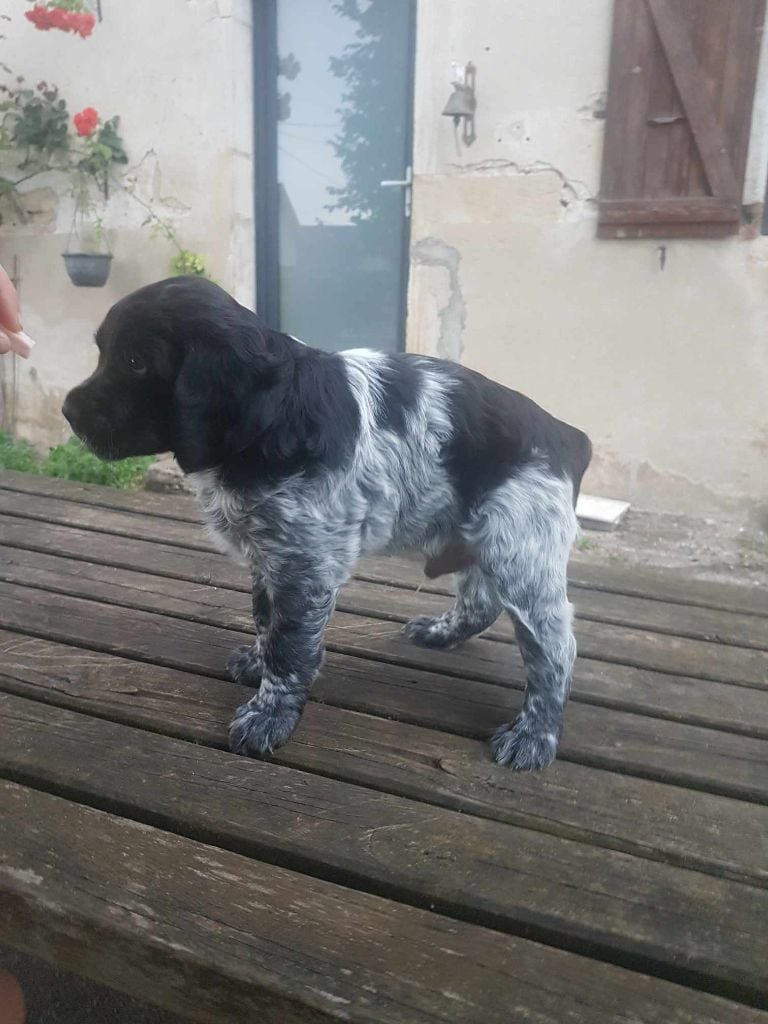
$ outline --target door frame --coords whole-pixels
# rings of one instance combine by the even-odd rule
[[[278,94],[277,0],[252,0],[252,20],[254,149],[256,312],[270,325],[278,327],[280,314],[279,233],[279,219],[277,126]]]
[[[280,328],[279,214],[278,161],[278,95],[277,0],[252,0],[253,105],[255,228],[256,311],[271,327]],[[409,0],[410,6],[406,126],[405,135],[406,167],[413,164],[415,72],[417,16],[417,0]],[[401,261],[400,351],[406,348],[411,224],[413,205],[411,200],[411,214],[405,220]]]

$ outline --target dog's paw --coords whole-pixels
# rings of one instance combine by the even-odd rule
[[[287,741],[294,731],[301,717],[301,711],[291,704],[283,702],[260,703],[257,697],[238,708],[230,725],[229,734],[230,750],[234,753],[255,757],[273,752]]]
[[[444,616],[437,617],[419,616],[406,623],[402,631],[404,636],[417,645],[435,649],[448,649],[460,643],[462,638],[458,636]]]
[[[505,725],[498,729],[491,739],[491,749],[494,759],[498,764],[508,766],[517,771],[529,771],[540,770],[549,766],[555,759],[558,743],[558,737],[555,733],[543,729],[531,720],[521,717],[512,725]]]
[[[231,654],[227,661],[227,671],[234,682],[254,688],[258,688],[260,684],[263,670],[263,659],[260,645],[245,645],[238,648]]]

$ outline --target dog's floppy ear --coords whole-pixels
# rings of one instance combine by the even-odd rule
[[[183,472],[190,473],[230,463],[246,450],[257,444],[279,415],[291,373],[290,353],[267,349],[264,335],[254,317],[254,323],[220,324],[212,335],[186,338],[184,353],[174,388],[174,452]]]

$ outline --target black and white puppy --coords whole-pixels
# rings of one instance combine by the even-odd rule
[[[100,355],[95,373],[67,396],[62,413],[95,454],[111,459],[171,450],[195,485],[207,524],[222,546],[249,565],[253,582],[254,643],[233,653],[228,666],[234,679],[257,689],[256,695],[237,710],[229,731],[232,750],[256,756],[282,745],[294,731],[322,661],[324,632],[338,593],[361,556],[416,548],[426,555],[429,575],[457,570],[455,605],[438,618],[416,618],[404,628],[412,642],[447,649],[489,628],[503,610],[512,617],[528,675],[523,707],[514,723],[501,726],[491,741],[495,761],[523,770],[546,767],[555,757],[576,651],[566,590],[566,564],[578,528],[573,506],[592,451],[587,435],[549,415],[527,398],[456,364],[419,356],[362,350],[325,354],[271,329],[217,286],[200,278],[174,278],[138,290],[111,308],[95,337]]]

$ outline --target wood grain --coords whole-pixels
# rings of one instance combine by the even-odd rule
[[[682,981],[716,989],[734,998],[759,999],[768,992],[768,941],[763,925],[768,913],[768,891],[720,879],[537,832],[433,808],[426,812],[423,805],[212,751],[9,696],[0,696],[0,727],[4,735],[0,773],[128,816],[309,874],[437,910],[446,915],[508,931]]]
[[[333,1019],[390,1024],[478,1021],[509,1024],[511,1013],[534,1024],[562,1024],[565,1007],[570,1024],[607,1024],[621,1018],[628,1005],[637,1024],[729,1024],[737,1018],[744,1024],[767,1024],[764,1013],[639,974],[346,889],[3,781],[0,785],[0,808],[7,827],[0,866],[0,938],[205,1024],[306,1024]]]
[[[571,584],[604,592],[665,600],[693,607],[705,607],[740,613],[768,616],[768,596],[758,588],[693,580],[683,572],[662,569],[644,570],[636,567],[592,566],[574,560],[570,566]],[[113,509],[156,518],[175,519],[195,525],[198,539],[202,531],[194,502],[188,497],[123,491],[3,470],[0,474],[0,490],[16,494],[55,498],[76,505],[90,505],[107,510]],[[425,582],[422,573],[423,561],[405,558],[379,560],[383,565],[397,568],[398,573],[416,573],[417,581]],[[18,507],[22,516],[39,503],[26,501]],[[150,537],[153,524],[144,523]],[[5,499],[0,494],[0,510]]]
[[[244,591],[223,592],[214,586],[200,585],[32,552],[0,548],[0,579],[63,594],[95,598],[106,603],[185,619],[203,624],[243,631],[252,629],[250,598]],[[573,702],[588,703],[768,739],[768,707],[764,694],[757,690],[656,673],[579,658],[576,668]],[[477,640],[449,653],[420,650],[402,638],[396,621],[373,622],[353,614],[337,613],[328,632],[329,649],[335,653],[374,658],[393,679],[396,675],[389,666],[438,670],[443,675],[521,690],[524,684],[522,665],[515,649],[509,645],[498,648]],[[503,716],[508,699],[502,692],[491,701]],[[339,606],[348,606],[343,597]]]
[[[657,671],[749,686],[768,687],[768,653],[756,647],[716,646],[710,641],[701,641],[659,632],[577,619],[576,630],[581,658]],[[40,525],[32,528],[17,518],[0,517],[0,541],[7,547],[24,546],[22,550],[56,551],[103,565],[113,565],[245,592],[249,587],[247,573],[221,555],[192,553],[170,545],[154,545],[82,531],[77,533]],[[359,605],[367,617],[392,618],[391,608],[399,606],[399,621],[432,608],[439,614],[448,606],[448,602],[436,600],[431,591],[420,592],[416,597],[410,588],[376,589],[365,579],[349,585],[346,594],[367,595],[364,602],[342,596],[338,608],[352,612]],[[489,635],[498,638],[512,640],[511,627],[502,617]],[[756,627],[753,632],[758,640],[763,631]],[[21,565],[25,559],[19,556],[16,561]]]
[[[534,775],[514,773],[493,765],[481,745],[461,737],[320,704],[309,705],[295,738],[272,758],[276,762],[429,803],[716,875],[768,887],[768,808],[560,760],[545,773]],[[45,640],[0,631],[0,688],[41,702],[223,749],[232,708],[244,696],[241,686]],[[329,669],[344,671],[331,656]]]

